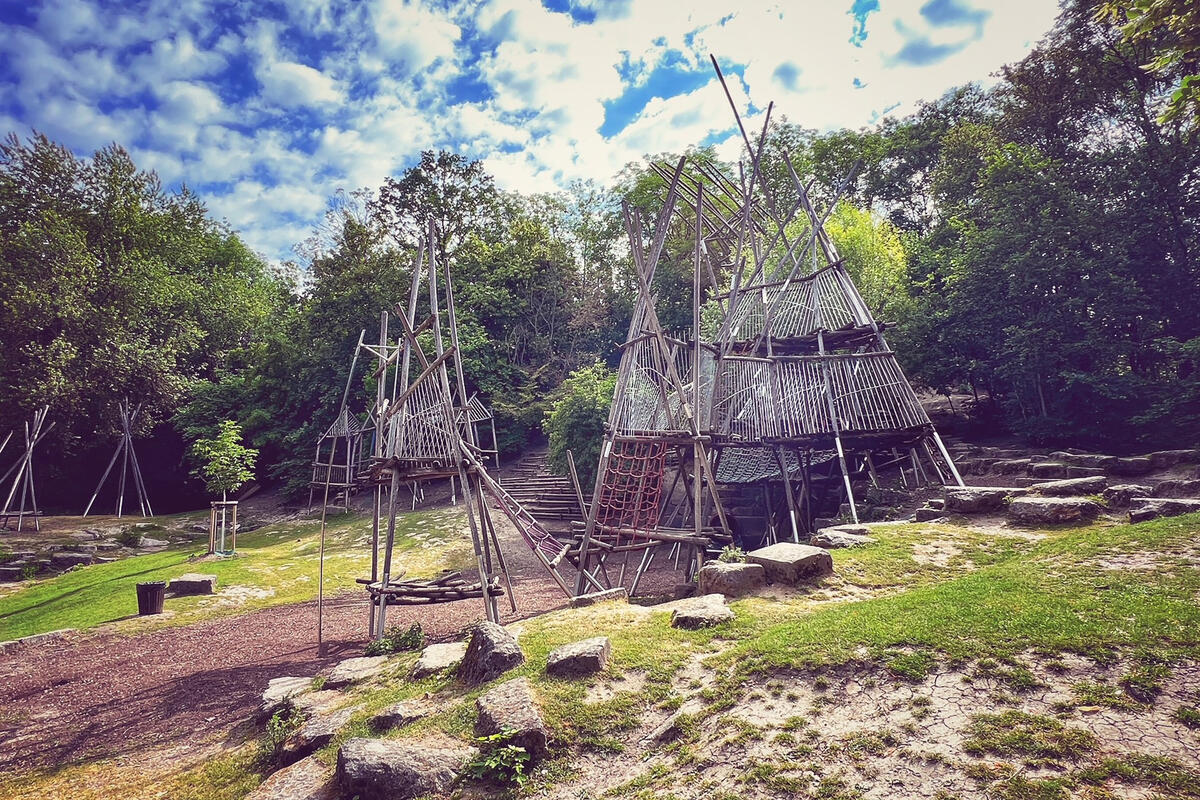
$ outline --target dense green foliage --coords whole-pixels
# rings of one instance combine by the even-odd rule
[[[431,229],[438,263],[452,265],[467,388],[496,410],[501,450],[515,451],[546,428],[559,467],[569,446],[585,476],[592,468],[609,382],[589,363],[613,363],[629,319],[636,283],[625,247],[620,198],[652,220],[662,202],[663,182],[645,163],[628,165],[610,189],[588,183],[553,196],[522,196],[500,192],[481,164],[454,153],[428,152],[401,176],[381,176],[382,190],[336,197],[324,222],[303,245],[299,285],[280,277],[211,217],[188,190],[168,194],[116,145],[81,160],[41,136],[0,146],[0,336],[0,429],[14,427],[45,402],[58,424],[39,464],[77,494],[93,480],[80,451],[109,448],[117,399],[145,400],[139,435],[155,432],[152,473],[179,477],[185,441],[212,436],[223,419],[236,420],[261,453],[259,478],[296,488],[304,483],[316,440],[336,415],[360,330],[369,344],[377,337],[380,311],[406,307],[419,237]],[[1192,106],[1194,13],[1167,0],[1101,3],[1067,2],[1054,31],[990,90],[962,86],[902,119],[885,119],[872,128],[818,133],[781,120],[768,133],[763,180],[771,202],[785,209],[796,199],[790,171],[813,176],[812,194],[824,207],[854,162],[862,166],[828,223],[829,231],[914,381],[941,392],[970,391],[987,421],[1047,444],[1068,443],[1114,451],[1193,442],[1200,427],[1200,265],[1200,133]],[[654,282],[659,317],[670,331],[692,325],[691,240],[686,212],[675,217]],[[347,386],[350,409],[364,411],[376,387],[362,361]],[[689,152],[737,176],[708,149]],[[424,291],[416,297],[418,319],[428,312]],[[706,326],[712,326],[715,307],[705,304]]]
[[[544,429],[549,439],[549,460],[552,468],[564,474],[568,469],[567,454],[569,450],[576,465],[581,486],[586,490],[594,484],[604,430],[614,393],[616,374],[604,365],[598,363],[573,372],[555,393],[551,411],[546,416]]]
[[[193,475],[205,482],[206,489],[212,494],[221,493],[223,497],[229,492],[233,492],[253,478],[258,451],[244,446],[241,442],[241,430],[237,423],[227,420],[221,423],[214,438],[202,438],[193,443],[190,453],[197,463]]]

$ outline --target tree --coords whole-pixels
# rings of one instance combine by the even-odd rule
[[[1167,123],[1177,119],[1192,127],[1200,123],[1200,6],[1190,0],[1109,0],[1097,9],[1097,18],[1121,25],[1121,32],[1127,42],[1149,44],[1153,59],[1143,65],[1143,69],[1175,85],[1169,101],[1159,117],[1160,122]]]
[[[549,438],[549,461],[551,468],[560,474],[568,472],[567,451],[572,451],[581,485],[587,487],[594,483],[598,466],[603,435],[615,389],[616,373],[598,361],[591,366],[574,371],[554,393],[551,408],[544,421],[544,429]]]
[[[197,465],[193,471],[193,476],[205,482],[207,491],[213,494],[220,492],[224,501],[229,492],[234,491],[253,478],[258,451],[241,444],[241,428],[235,421],[227,420],[221,423],[214,438],[199,439],[192,445],[191,454]]]

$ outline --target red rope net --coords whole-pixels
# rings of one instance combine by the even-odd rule
[[[600,489],[600,498],[596,519],[598,525],[607,530],[621,529],[639,531],[652,530],[658,525],[667,446],[664,442],[652,440],[618,439],[614,443]]]

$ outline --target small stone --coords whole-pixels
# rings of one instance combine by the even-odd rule
[[[1150,458],[1144,457],[1130,457],[1126,458],[1118,458],[1110,468],[1113,474],[1130,477],[1144,475],[1153,471],[1154,467]]]
[[[832,573],[833,569],[832,556],[823,548],[787,542],[781,542],[750,552],[747,556],[747,562],[762,565],[765,571],[767,580],[773,583],[795,584]]]
[[[919,523],[926,522],[930,522],[946,518],[946,514],[945,510],[926,507],[917,509],[914,514],[914,521]],[[815,539],[812,543],[817,544]]]
[[[460,746],[449,741],[442,747],[417,745],[396,740],[378,740],[357,738],[348,740],[339,750],[337,765],[337,781],[344,797],[358,796],[359,800],[403,800],[447,792],[478,752],[475,748]]]
[[[1121,508],[1128,507],[1133,498],[1148,497],[1152,494],[1152,487],[1134,484],[1120,484],[1111,486],[1104,490],[1102,496],[1108,503],[1110,508]]]
[[[310,756],[277,771],[246,796],[245,800],[336,800],[336,791],[332,781],[333,771],[314,756]]]
[[[697,629],[715,626],[732,620],[736,617],[733,611],[726,603],[725,598],[722,594],[710,594],[678,601],[671,618],[670,626],[685,629]]]
[[[862,534],[849,533],[837,528],[825,528],[817,531],[810,540],[811,545],[827,549],[836,549],[863,546],[875,542],[875,538]]]
[[[547,674],[562,678],[575,678],[594,674],[603,670],[607,665],[611,652],[611,644],[608,637],[594,637],[563,646],[551,652],[548,656],[546,670]]]
[[[1092,705],[1088,705],[1086,706],[1080,706],[1076,707],[1077,711],[1084,714],[1095,714],[1102,710],[1102,706]]]
[[[430,706],[424,702],[413,700],[405,700],[387,707],[376,713],[370,720],[371,727],[376,730],[383,731],[408,725],[427,717],[431,712]]]
[[[1200,512],[1200,499],[1135,498],[1131,501],[1129,514],[1131,522],[1136,523],[1150,520],[1161,517],[1168,517],[1191,513]]]
[[[324,687],[330,689],[338,689],[373,677],[384,669],[387,656],[364,656],[344,660],[332,668],[327,674]]]
[[[166,590],[176,596],[207,595],[214,594],[218,579],[216,575],[189,573],[170,579]]]
[[[478,716],[475,729],[476,736],[488,736],[507,731],[513,732],[507,743],[525,748],[532,759],[539,759],[546,754],[547,732],[529,679],[522,677],[498,685],[477,699],[476,704]]]
[[[169,543],[168,541],[149,537],[141,536],[136,547],[146,549],[160,547],[166,547]]]
[[[1032,493],[1048,496],[1082,496],[1100,494],[1107,487],[1107,479],[1103,476],[1093,476],[1091,477],[1081,477],[1035,484],[1029,488]]]
[[[267,689],[263,693],[259,708],[259,714],[263,717],[269,717],[282,708],[286,701],[295,696],[310,690],[312,686],[312,678],[289,676],[270,679]]]
[[[669,741],[677,737],[681,731],[680,723],[685,713],[681,710],[670,715],[659,725],[647,734],[641,741],[648,742]]]
[[[699,570],[699,593],[703,595],[715,593],[732,597],[736,597],[752,593],[766,584],[766,575],[762,565],[745,563],[727,563],[716,561],[707,563]]]
[[[1009,504],[1008,515],[1011,520],[1028,524],[1060,524],[1090,521],[1100,513],[1101,507],[1096,503],[1086,499],[1074,497],[1017,497]]]
[[[597,603],[609,601],[628,601],[628,591],[623,587],[617,587],[617,588],[589,593],[580,595],[570,599],[569,604],[571,608],[578,608],[593,605]]]
[[[459,677],[469,683],[481,683],[489,681],[525,662],[525,658],[514,636],[502,626],[491,622],[481,622],[473,631],[466,651],[457,671]]]
[[[412,670],[412,678],[422,678],[457,666],[462,660],[466,652],[467,646],[466,642],[452,642],[441,644],[433,644],[425,647]]]

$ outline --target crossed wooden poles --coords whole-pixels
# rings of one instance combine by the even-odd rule
[[[153,516],[153,512],[148,498],[133,441],[133,427],[143,407],[141,403],[132,408],[127,398],[118,403],[118,412],[120,417],[121,437],[108,464],[85,509],[83,516],[87,517],[118,459],[122,461],[118,479],[117,494],[115,504],[115,516],[122,517],[128,477],[134,488],[142,517]]]
[[[0,519],[7,527],[8,520],[13,517],[17,518],[17,532],[22,529],[24,518],[28,516],[33,518],[36,530],[40,531],[39,517],[41,513],[38,507],[33,476],[33,456],[36,445],[54,428],[54,423],[44,426],[50,409],[48,405],[36,411],[31,421],[24,423],[23,429],[24,439],[24,449],[16,461],[0,479],[0,484],[6,483],[11,476],[13,480],[5,500],[3,509],[0,513]],[[11,431],[0,445],[0,453],[4,450],[12,437]],[[14,500],[17,505],[14,509]]]

